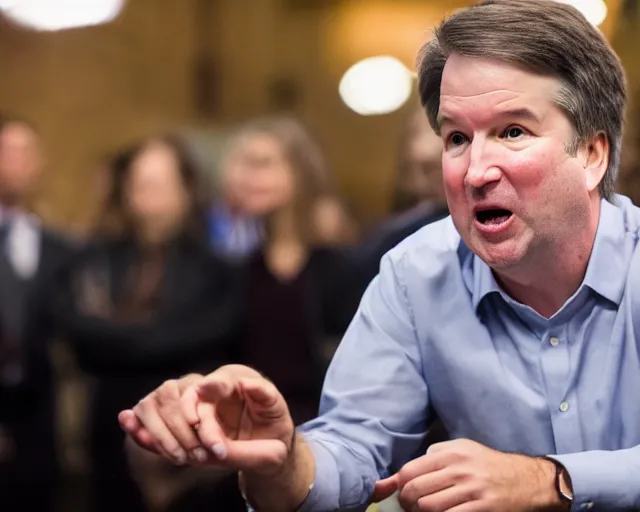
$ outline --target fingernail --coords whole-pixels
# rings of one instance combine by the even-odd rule
[[[172,453],[175,463],[179,465],[184,465],[186,462],[186,453],[182,450],[178,450]]]
[[[191,452],[193,457],[194,458],[199,462],[204,462],[206,461],[208,456],[207,455],[206,451],[202,448],[196,448]]]
[[[215,443],[211,448],[211,450],[218,459],[223,459],[226,457],[227,453],[225,446],[221,443]]]

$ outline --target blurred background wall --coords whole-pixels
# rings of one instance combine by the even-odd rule
[[[107,186],[101,179],[105,158],[136,140],[167,130],[183,132],[207,161],[215,188],[220,147],[234,126],[271,113],[290,113],[302,120],[321,144],[333,172],[334,191],[354,215],[344,232],[360,232],[360,227],[382,226],[374,234],[385,234],[382,219],[395,220],[390,213],[398,197],[399,167],[403,166],[428,181],[439,176],[439,141],[415,120],[417,100],[414,70],[417,51],[429,37],[432,26],[454,9],[471,4],[474,0],[0,0],[0,113],[28,119],[38,129],[47,164],[33,205],[47,223],[66,231],[88,232],[93,222]],[[640,0],[557,0],[575,4],[602,30],[623,60],[631,95],[619,188],[640,205]],[[58,417],[61,459],[67,477],[62,490],[61,510],[81,510],[79,495],[87,491],[86,416],[96,380],[77,370],[72,351],[57,346],[54,355],[60,401]],[[184,261],[179,271],[188,273],[192,261]],[[114,412],[106,423],[116,428]],[[326,269],[321,269],[321,281],[328,281]],[[370,277],[376,274],[379,254]],[[348,233],[349,243],[359,237]]]
[[[412,70],[417,49],[429,36],[429,29],[449,10],[471,2],[460,0],[128,0],[112,23],[57,31],[37,31],[0,16],[0,109],[27,115],[39,128],[48,158],[48,169],[38,201],[39,210],[50,223],[81,228],[90,221],[95,204],[94,179],[97,158],[123,143],[167,126],[177,126],[198,134],[205,147],[231,124],[272,111],[290,111],[300,116],[316,134],[330,157],[338,188],[364,221],[374,220],[388,211],[393,185],[397,136],[408,107],[380,116],[361,116],[349,109],[341,99],[337,88],[346,69],[363,58],[391,54]],[[600,27],[622,56],[637,103],[640,63],[639,10],[637,0],[606,0],[607,15]]]

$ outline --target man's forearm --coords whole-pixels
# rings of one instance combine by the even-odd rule
[[[260,512],[291,512],[297,510],[306,499],[315,478],[316,467],[314,457],[309,446],[301,434],[297,434],[291,455],[281,470],[272,475],[247,472],[241,472],[239,477],[241,488],[252,508]]]

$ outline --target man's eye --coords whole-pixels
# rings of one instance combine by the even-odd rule
[[[524,135],[524,131],[521,127],[513,126],[506,129],[504,133],[504,138],[511,139],[515,139],[520,137]]]
[[[455,133],[451,135],[449,139],[452,144],[457,146],[462,144],[466,141],[466,137],[460,133]]]

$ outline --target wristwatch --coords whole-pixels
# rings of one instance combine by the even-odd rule
[[[544,459],[553,463],[556,469],[555,478],[555,485],[556,491],[561,502],[567,505],[567,509],[570,509],[574,499],[573,488],[571,478],[565,467],[558,461],[550,457],[543,457]]]

